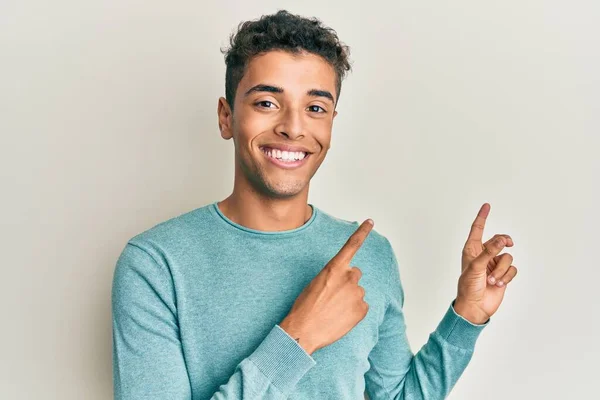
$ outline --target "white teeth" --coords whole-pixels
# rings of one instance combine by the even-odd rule
[[[293,152],[283,151],[275,149],[265,149],[261,149],[264,153],[270,157],[278,159],[282,161],[293,162],[299,160],[303,160],[307,155],[307,153],[301,152]]]

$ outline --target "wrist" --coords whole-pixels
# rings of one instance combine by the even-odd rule
[[[485,323],[491,318],[487,314],[477,307],[461,300],[457,298],[454,302],[453,307],[456,313],[471,323],[480,325]]]
[[[291,320],[286,317],[279,325],[281,329],[282,329],[292,338],[310,355],[319,348],[310,341],[309,336],[295,325],[292,320]]]

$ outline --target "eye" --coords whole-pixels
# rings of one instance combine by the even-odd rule
[[[312,105],[308,107],[309,111],[320,113],[325,113],[326,111],[325,109],[317,105]],[[319,111],[320,110],[322,111]]]
[[[265,101],[261,101],[254,103],[255,105],[261,108],[272,108],[276,105],[274,103],[270,101],[264,100]]]

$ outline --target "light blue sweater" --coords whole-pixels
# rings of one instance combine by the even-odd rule
[[[243,227],[224,216],[215,202],[163,222],[129,240],[118,259],[113,279],[112,296],[114,390],[116,399],[198,399],[305,399],[360,400],[366,391],[370,399],[442,399],[446,397],[470,361],[478,335],[489,322],[476,326],[454,312],[452,301],[436,329],[430,334],[427,342],[416,354],[412,354],[407,338],[403,310],[404,297],[397,261],[389,241],[373,229],[350,265],[359,267],[363,274],[359,282],[366,292],[364,299],[369,305],[368,315],[342,338],[310,355],[278,325],[287,314],[299,294],[339,250],[360,223],[337,219],[314,206],[310,220],[297,229],[279,232],[264,232]]]

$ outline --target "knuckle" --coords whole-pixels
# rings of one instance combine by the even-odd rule
[[[363,309],[365,313],[368,312],[369,308],[369,307],[368,303],[367,303],[363,301],[362,306],[363,304]]]
[[[509,253],[503,253],[502,256],[506,261],[509,265],[509,267],[513,260],[513,256]]]
[[[359,281],[362,276],[362,272],[359,268],[355,267],[351,267],[347,272],[347,277],[349,281],[356,283]]]
[[[331,271],[328,271],[324,276],[322,280],[319,282],[321,287],[328,288],[333,288],[335,285],[335,279]]]
[[[462,250],[462,254],[463,256],[467,255],[468,256],[475,252],[476,251],[473,246],[472,243],[468,242],[466,242]]]
[[[359,295],[361,298],[365,298],[364,297],[366,293],[365,289],[363,288],[365,287],[359,286],[358,285]]]
[[[340,269],[335,267],[331,267],[326,269],[323,271],[325,281],[328,282],[338,279]]]
[[[338,267],[339,265],[337,261],[336,260],[332,260],[325,266],[327,267],[323,269],[323,272],[328,276],[332,274],[339,269]]]
[[[469,263],[469,268],[475,269],[479,269],[480,265],[481,267],[484,262],[476,259],[475,259]]]

